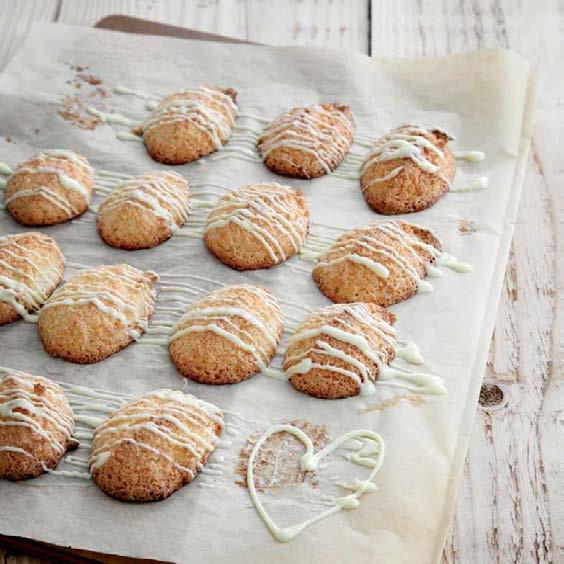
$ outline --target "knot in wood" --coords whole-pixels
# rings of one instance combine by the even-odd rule
[[[492,408],[501,407],[504,402],[505,395],[503,390],[498,385],[490,383],[484,383],[481,387],[479,398],[479,403],[482,407],[487,408]]]

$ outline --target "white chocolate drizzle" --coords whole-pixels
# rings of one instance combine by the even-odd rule
[[[133,177],[122,182],[112,191],[100,205],[97,218],[102,219],[108,213],[124,206],[133,206],[150,212],[164,221],[172,233],[186,221],[189,211],[189,200],[187,183],[183,177],[174,172],[163,172],[159,171]]]
[[[154,301],[157,292],[145,281],[145,273],[131,266],[123,264],[110,266],[104,265],[82,271],[63,286],[55,291],[45,304],[43,310],[59,306],[75,306],[87,304],[93,304],[99,311],[121,323],[129,336],[134,340],[138,339],[147,328],[148,322],[140,317],[139,308],[134,300],[139,297],[139,292],[144,292],[143,303],[147,300]],[[119,283],[114,287],[107,282],[112,279]]]
[[[138,122],[119,113],[114,113],[104,112],[92,106],[86,107],[86,111],[97,118],[103,123],[112,123],[124,125],[129,126],[134,126],[138,125]]]
[[[13,172],[10,166],[4,163],[0,163],[0,175],[5,176],[10,176]]]
[[[436,128],[427,128],[416,125],[403,125],[388,133],[379,140],[370,152],[361,168],[361,175],[373,164],[400,159],[409,159],[423,171],[439,176],[450,188],[450,180],[440,172],[441,167],[431,162],[426,156],[424,150],[429,151],[438,157],[439,161],[445,161],[445,153],[424,135],[431,134],[435,131],[444,132]],[[368,184],[363,186],[363,191],[374,184],[381,183],[394,178],[402,172],[404,166],[398,166],[383,177],[375,178]],[[450,140],[451,136],[445,133]]]
[[[367,184],[365,184],[364,190],[374,185],[382,183],[392,179],[396,177],[403,170],[403,166],[398,166],[390,171],[389,173],[381,177],[377,177],[373,179]]]
[[[334,244],[321,254],[315,268],[326,268],[344,261],[355,262],[369,269],[380,278],[387,279],[390,274],[389,267],[381,261],[396,266],[404,273],[411,277],[415,283],[419,292],[432,292],[433,286],[422,278],[414,265],[424,264],[427,275],[437,275],[441,273],[433,266],[433,261],[436,265],[447,267],[459,272],[469,272],[472,266],[459,261],[451,255],[444,253],[431,244],[425,243],[418,237],[402,227],[411,225],[403,220],[391,220],[376,223],[365,227],[355,229],[336,240]],[[431,256],[430,260],[417,252],[419,248]],[[358,247],[363,250],[363,255],[359,254]],[[400,248],[405,254],[399,252]]]
[[[49,297],[47,292],[55,287],[61,279],[61,273],[58,269],[47,264],[38,250],[34,250],[23,244],[23,239],[28,235],[8,235],[0,238],[0,266],[4,272],[0,272],[0,301],[10,304],[26,322],[36,322],[38,318],[37,312]],[[64,263],[64,259],[53,240],[43,234],[34,234],[42,244],[53,247]],[[25,268],[16,266],[20,261],[26,264]]]
[[[59,406],[53,401],[53,397],[62,397],[62,391],[57,385],[45,378],[5,368],[0,368],[0,374],[5,373],[4,377],[0,379],[0,383],[4,386],[0,390],[0,418],[6,419],[0,422],[0,427],[20,427],[28,429],[41,441],[46,441],[57,455],[62,456],[66,451],[70,442],[72,442],[71,436],[74,430],[74,421],[72,415],[62,412]],[[2,444],[0,448],[0,452],[16,452],[34,459],[41,464],[43,471],[49,471],[43,462],[35,457],[32,453],[18,446]],[[46,422],[58,432],[50,431],[45,427]],[[36,393],[36,385],[42,386],[42,394]]]
[[[197,469],[201,469],[200,459],[215,448],[218,438],[215,432],[215,425],[223,426],[223,414],[219,408],[194,396],[177,391],[165,389],[151,392],[132,402],[127,404],[95,429],[93,447],[88,460],[88,466],[90,473],[100,468],[111,458],[113,451],[119,444],[127,443],[165,459],[176,469],[189,475],[191,480],[195,475],[192,469],[178,462],[178,456],[173,454],[175,449],[185,450],[198,460]],[[171,446],[171,454],[135,438],[135,432],[140,430],[151,433]],[[196,432],[191,427],[192,423],[201,428]],[[159,425],[160,421],[169,425]]]
[[[239,115],[240,118],[244,118],[251,119],[260,123],[268,124],[272,120],[259,115],[247,112],[241,112]]]
[[[241,160],[245,160],[249,162],[257,163],[261,162],[260,158],[256,155],[255,151],[244,147],[237,147],[229,145],[229,146],[221,151],[222,152],[212,154],[207,157],[210,161],[214,161],[219,160],[225,158],[235,157]]]
[[[276,265],[288,258],[288,254],[281,243],[281,239],[287,239],[295,253],[299,252],[304,242],[308,227],[308,217],[301,209],[295,196],[296,191],[292,188],[275,183],[263,183],[245,186],[222,197],[215,208],[211,212],[206,225],[206,232],[223,227],[231,223],[235,224],[252,234],[264,247]]]
[[[117,94],[130,95],[143,99],[148,100],[159,100],[160,98],[159,96],[155,95],[139,90],[130,88],[120,85],[113,88],[113,92]]]
[[[61,188],[78,194],[88,206],[91,198],[91,190],[63,169],[57,167],[57,161],[69,161],[85,174],[92,177],[92,170],[86,158],[71,151],[60,149],[44,150],[33,158],[39,160],[39,164],[32,166],[19,165],[12,173],[10,178],[23,174],[57,174]],[[18,190],[4,200],[4,205],[7,206],[12,202],[22,198],[39,196],[64,211],[69,218],[76,216],[78,212],[65,195],[50,187],[42,185]],[[5,173],[10,168],[6,166]]]
[[[235,286],[228,286],[210,293],[201,301],[193,303],[186,312],[172,328],[169,341],[171,343],[188,334],[209,331],[225,339],[239,348],[251,354],[261,372],[266,375],[277,378],[282,376],[278,371],[268,368],[271,354],[271,347],[277,348],[278,338],[274,331],[275,324],[268,323],[256,313],[256,304],[254,300],[258,298],[265,306],[265,315],[274,318],[279,324],[283,324],[283,318],[275,298],[269,292],[258,286],[245,284]],[[265,339],[264,346],[250,333],[242,329],[236,318],[242,319],[256,328]],[[244,292],[232,292],[241,288]]]
[[[458,160],[462,160],[474,163],[483,161],[485,158],[485,153],[481,151],[454,151],[454,157]]]
[[[258,143],[260,154],[264,161],[272,151],[281,148],[293,149],[313,155],[319,165],[326,173],[330,173],[343,159],[349,149],[354,131],[354,123],[348,115],[333,105],[325,104],[293,109],[273,121],[265,130]],[[331,122],[336,121],[345,131],[344,136]]]
[[[355,430],[341,436],[316,453],[310,437],[300,429],[291,425],[272,425],[256,442],[249,457],[247,468],[247,484],[251,499],[259,515],[276,540],[280,542],[289,542],[309,526],[343,509],[356,509],[359,505],[361,496],[365,493],[375,491],[375,487],[372,481],[382,464],[385,452],[384,442],[380,435],[370,430]],[[290,433],[303,443],[305,450],[300,462],[302,471],[311,472],[318,469],[321,461],[350,440],[359,439],[372,443],[372,448],[368,451],[370,455],[363,452],[354,457],[349,458],[350,462],[371,468],[369,476],[364,480],[358,481],[351,494],[333,500],[331,507],[298,524],[283,528],[278,526],[269,515],[260,499],[255,487],[254,472],[254,465],[258,452],[266,440],[272,435],[281,432]],[[376,453],[376,458],[371,457],[371,453]]]
[[[376,390],[374,382],[377,376],[379,381],[393,386],[399,384],[389,381],[395,378],[406,382],[411,390],[414,385],[417,393],[434,395],[446,393],[443,380],[433,375],[415,373],[388,365],[387,354],[384,348],[374,348],[366,336],[366,331],[375,332],[384,343],[393,349],[395,356],[410,363],[423,364],[423,359],[417,346],[405,341],[397,341],[395,329],[378,315],[370,311],[364,303],[336,304],[321,311],[313,317],[320,316],[313,327],[308,328],[308,318],[296,331],[290,339],[288,346],[305,340],[314,339],[313,345],[302,353],[285,357],[286,375],[290,377],[295,374],[305,374],[314,369],[325,370],[347,376],[357,384],[361,396],[371,396]],[[379,368],[376,375],[368,365],[322,339],[324,335],[354,347]],[[322,355],[328,359],[325,363],[314,362],[310,359],[311,354]],[[333,358],[343,362],[349,367],[345,368],[331,364]]]
[[[237,112],[237,107],[231,96],[217,89],[201,86],[196,88],[187,89],[166,98],[157,105],[151,114],[143,124],[142,129],[144,135],[156,126],[182,122],[189,122],[199,129],[207,134],[215,149],[219,149],[227,140],[230,136]],[[222,111],[214,109],[210,103],[221,105]]]
[[[126,141],[138,142],[140,143],[143,141],[141,137],[133,133],[124,131],[120,131],[116,133],[116,137],[121,140]]]
[[[487,176],[484,176],[473,179],[468,185],[460,187],[451,187],[450,192],[468,192],[479,191],[483,190],[487,187],[489,182]]]

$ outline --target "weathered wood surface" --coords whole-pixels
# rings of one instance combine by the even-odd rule
[[[165,1],[143,0],[63,0],[59,21],[91,26],[104,16],[112,13],[136,16],[203,31],[207,31],[255,42],[276,45],[301,45],[355,49],[367,53],[369,46],[369,2],[364,0],[296,0],[289,2],[277,0],[213,0],[203,1],[169,0]]]
[[[457,3],[438,0],[296,0],[289,2],[265,0],[3,0],[0,21],[0,68],[9,60],[32,20],[49,19],[90,26],[105,15],[122,13],[263,43],[279,45],[307,45],[354,49],[376,56],[404,57],[441,55],[484,47],[504,47],[516,50],[539,64],[539,88],[532,153],[526,173],[524,190],[481,398],[449,535],[442,563],[564,562],[564,392],[562,332],[564,322],[555,313],[562,311],[564,279],[558,265],[564,254],[558,243],[564,231],[562,187],[564,179],[561,151],[561,135],[564,119],[564,86],[562,34],[564,27],[564,4],[556,0],[475,0]],[[4,564],[41,562],[34,558],[4,553]]]
[[[3,69],[9,60],[18,48],[21,42],[27,33],[30,26],[33,22],[40,21],[51,21],[56,18],[58,7],[58,0],[3,0],[0,4],[0,69]]]
[[[556,352],[558,330],[556,318],[558,290],[562,286],[557,269],[557,240],[562,228],[557,190],[562,186],[563,174],[558,148],[564,113],[562,72],[558,70],[562,59],[563,4],[549,1],[524,3],[484,0],[463,3],[398,0],[391,2],[380,0],[372,4],[372,55],[377,56],[434,56],[489,47],[510,48],[523,54],[539,64],[539,89],[532,151],[525,178],[524,189],[485,379],[482,407],[478,410],[443,562],[558,562],[563,556],[564,534],[562,521],[564,452],[562,447],[564,396],[564,383],[559,375],[560,360]],[[502,400],[496,392],[498,387],[505,393]],[[557,446],[560,425],[560,452]]]

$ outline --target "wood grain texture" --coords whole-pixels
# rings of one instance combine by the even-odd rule
[[[557,243],[562,232],[557,189],[564,179],[558,149],[564,111],[562,74],[560,68],[563,53],[559,38],[564,21],[563,4],[547,0],[533,3],[495,0],[476,0],[465,2],[374,0],[372,4],[372,54],[376,56],[434,56],[489,47],[511,48],[539,64],[539,89],[532,152],[525,178],[523,193],[486,373],[482,405],[478,410],[448,540],[443,556],[443,563],[466,562],[557,562],[563,556],[564,534],[562,521],[564,453],[561,436],[563,432],[564,386],[558,371],[562,366],[562,352],[557,351],[560,333],[556,315],[562,281],[557,262]],[[505,395],[499,403],[488,401],[498,387]]]
[[[0,19],[0,69],[1,71],[17,49],[25,36],[31,24],[37,21],[52,21],[56,16],[58,5],[58,0],[3,0],[0,5],[1,12]]]
[[[59,21],[73,24],[92,25],[106,15],[119,14],[130,15],[202,31],[209,31],[250,41],[275,45],[300,45],[354,49],[367,53],[369,42],[369,0],[293,0],[289,1],[271,0],[210,0],[202,1],[170,0],[166,1],[150,0],[63,0]]]
[[[204,1],[168,0],[164,1],[156,0],[73,0],[67,1],[63,0],[58,21],[65,23],[83,25],[93,25],[104,16],[115,14],[129,15],[184,27],[205,31],[213,30],[217,33],[247,39],[246,10],[246,3],[238,0],[212,0]]]
[[[246,1],[247,21],[247,39],[255,42],[276,45],[293,45],[349,49],[369,53],[369,2],[362,0],[322,0],[312,1],[294,0],[290,2],[281,2],[277,0]]]
[[[557,0],[473,0],[454,2],[443,0],[296,0],[289,2],[274,0],[61,0],[59,21],[90,26],[105,15],[121,13],[274,45],[305,45],[354,49],[377,56],[406,57],[439,55],[488,47],[512,48],[539,63],[539,87],[533,145],[486,374],[482,404],[478,412],[442,563],[536,562],[557,562],[564,557],[564,381],[561,369],[564,365],[563,318],[555,314],[564,306],[564,279],[559,269],[564,253],[559,243],[564,232],[564,201],[560,187],[564,185],[564,169],[561,154],[561,134],[564,112],[564,76],[560,64],[564,58],[561,36],[564,25],[564,5]],[[57,2],[44,0],[4,0],[9,16],[0,19],[0,64],[8,60],[32,20],[53,17]],[[37,559],[8,556],[3,562],[36,564]]]

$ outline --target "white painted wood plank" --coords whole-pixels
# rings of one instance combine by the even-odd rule
[[[369,2],[362,0],[327,0],[282,2],[278,0],[247,0],[248,39],[256,42],[273,45],[294,45],[348,49],[368,53],[369,40]]]
[[[554,558],[554,542],[558,537],[550,522],[549,489],[556,489],[556,454],[541,449],[544,440],[553,441],[556,432],[554,399],[563,402],[564,396],[554,385],[556,376],[552,368],[554,309],[555,255],[555,231],[552,219],[552,200],[533,148],[533,154],[526,177],[519,223],[514,235],[512,255],[506,277],[507,297],[498,315],[512,331],[505,330],[501,338],[496,328],[486,375],[486,382],[503,388],[507,405],[498,409],[483,407],[478,409],[461,491],[472,491],[471,498],[459,497],[451,538],[447,546],[447,555],[458,547],[458,560],[445,557],[446,562],[552,562]],[[507,363],[503,356],[508,339],[517,344],[517,355]],[[538,219],[545,218],[544,226]]]
[[[93,25],[103,17],[114,14],[129,15],[178,26],[188,27],[196,30],[213,32],[243,39],[247,39],[246,17],[246,2],[239,0],[128,0],[62,0],[59,21],[65,23],[81,25]]]
[[[58,0],[3,0],[0,5],[1,12],[0,19],[0,71],[4,68],[19,46],[27,33],[32,22],[39,21],[51,21],[55,18],[58,4]]]
[[[486,374],[486,382],[505,389],[507,405],[497,410],[479,407],[443,561],[451,563],[528,562],[557,562],[564,540],[562,505],[563,481],[558,474],[564,470],[564,451],[559,451],[558,421],[564,417],[564,386],[557,380],[564,354],[555,355],[561,327],[556,324],[557,290],[563,288],[562,273],[558,272],[556,261],[557,240],[562,233],[562,220],[558,221],[558,212],[562,205],[562,194],[556,191],[564,182],[560,155],[560,128],[564,118],[561,33],[563,22],[562,5],[552,0],[541,0],[533,4],[508,0],[478,0],[459,2],[395,0],[372,0],[371,48],[374,56],[401,57],[433,56],[488,47],[512,48],[538,63],[540,79],[533,149],[525,180],[524,194],[515,233]]]
[[[289,1],[271,0],[201,0],[197,1],[169,0],[158,2],[152,0],[63,0],[59,21],[72,24],[92,25],[105,16],[112,14],[125,14],[204,31],[227,35],[260,43],[275,45],[297,45],[353,49],[367,53],[369,31],[368,14],[369,0],[293,0]]]

